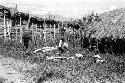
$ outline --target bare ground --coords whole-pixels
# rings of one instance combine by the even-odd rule
[[[32,79],[32,75],[31,77],[29,73],[28,75],[28,71],[32,70],[34,67],[34,69],[38,67],[35,67],[38,65],[35,64],[31,64],[27,62],[21,61],[17,61],[13,59],[8,57],[4,57],[0,56],[0,80],[1,80],[5,81],[2,83],[32,83],[33,82]]]

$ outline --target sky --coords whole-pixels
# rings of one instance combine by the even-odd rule
[[[125,0],[0,0],[0,5],[3,5],[9,7],[15,7],[17,3],[18,7],[18,10],[24,12],[28,12],[32,14],[36,14],[41,15],[48,14],[50,12],[52,14],[56,14],[68,17],[76,17],[74,18],[78,17],[78,18],[83,16],[84,15],[92,12],[93,11],[97,13],[101,13],[112,10],[119,8],[121,8],[125,7]]]

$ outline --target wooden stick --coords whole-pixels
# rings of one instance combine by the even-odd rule
[[[63,27],[63,21],[62,23],[62,29]]]
[[[35,34],[36,44],[38,48],[38,41],[37,36],[38,32],[37,34],[38,31],[37,24],[35,26],[36,32],[35,30]]]
[[[6,41],[6,16],[4,14],[4,37]]]
[[[11,39],[11,31],[12,25],[12,21],[10,19],[9,28],[10,26],[9,31],[9,39]]]
[[[34,39],[34,35],[33,24],[32,24],[30,28],[31,28],[32,32],[32,40],[35,45]]]
[[[20,18],[20,42],[22,45],[22,32],[21,21],[21,16]]]
[[[45,45],[46,43],[46,27],[45,18],[44,20],[44,35]]]
[[[58,31],[60,28],[60,26],[58,22]]]
[[[29,27],[31,15],[29,15],[28,24],[28,28],[31,28]]]
[[[63,25],[63,21],[62,24],[62,29],[64,29]],[[62,35],[64,38],[64,32],[62,31],[63,34]]]
[[[9,37],[10,29],[10,23],[8,19],[7,24],[7,34],[8,32],[7,37],[11,38]]]
[[[54,42],[55,40],[56,36],[55,38],[56,32],[55,27],[56,27],[54,23]]]
[[[52,26],[50,23],[50,28],[51,30]]]
[[[16,42],[17,40],[17,34],[18,36],[17,32],[18,28],[17,30],[17,24],[16,27]]]
[[[9,21],[7,19],[6,23],[7,27],[7,31],[9,34]]]

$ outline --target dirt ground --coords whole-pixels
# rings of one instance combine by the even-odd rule
[[[12,58],[8,57],[4,57],[0,55],[0,83],[35,83],[33,79],[34,78],[33,74],[30,73],[33,72],[34,72],[40,69],[37,69],[41,67],[39,65],[34,63],[34,64],[29,63],[31,62],[25,62],[20,60],[16,60]],[[64,78],[63,80],[61,79],[50,79],[44,82],[45,83],[69,83],[71,82],[67,82]],[[109,82],[108,80],[103,83],[125,83],[125,81],[123,80],[113,82]],[[84,77],[87,77],[83,75],[82,78],[83,79],[85,80],[80,80],[83,82],[77,82],[79,83],[89,83],[89,82],[87,82],[87,78]],[[100,83],[96,81],[95,83]],[[116,74],[112,75],[114,76]],[[114,77],[114,78],[118,78],[116,77]],[[90,83],[93,83],[91,81]]]
[[[32,70],[33,69],[37,68],[37,64],[31,64],[27,62],[19,61],[17,61],[11,58],[7,57],[6,58],[1,56],[0,57],[0,81],[4,81],[2,82],[0,82],[1,83],[33,83],[32,75],[31,77],[29,73],[28,75],[28,71]]]
[[[14,60],[13,58],[0,56],[0,83],[35,83],[33,80],[33,76],[31,76],[30,71],[35,70],[33,71],[37,70],[38,66],[37,64],[31,64],[31,63],[18,60],[19,61]],[[64,83],[64,81],[57,79],[53,79],[55,80],[49,80],[44,82],[47,83],[52,83],[50,82],[57,83]]]

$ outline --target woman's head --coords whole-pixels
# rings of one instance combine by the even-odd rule
[[[64,38],[63,37],[61,38],[62,42],[64,42]]]

